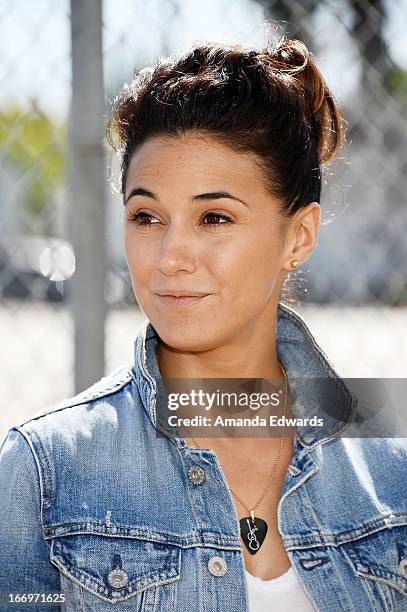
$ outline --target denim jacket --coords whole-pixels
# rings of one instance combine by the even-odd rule
[[[156,436],[156,399],[160,374],[155,352],[157,333],[147,320],[134,339],[134,363],[113,372],[82,392],[13,426],[3,440],[0,457],[0,589],[5,610],[38,610],[164,612],[248,612],[248,595],[238,517],[228,485],[214,450],[189,447],[183,437]],[[278,530],[299,582],[317,611],[407,611],[407,439],[341,437],[339,424],[335,432],[305,426],[296,428],[294,453],[284,481],[278,506]],[[332,367],[301,317],[291,309],[279,302],[276,334],[277,354],[289,376],[335,377],[345,423],[355,410],[355,399]],[[28,604],[23,601],[31,593],[49,597],[49,603]],[[4,603],[11,593],[15,603]]]

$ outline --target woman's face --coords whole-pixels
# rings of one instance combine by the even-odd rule
[[[252,155],[238,153],[210,138],[191,134],[181,136],[157,136],[149,139],[137,149],[130,162],[125,189],[125,251],[136,299],[162,340],[176,350],[208,350],[232,341],[237,335],[251,332],[258,322],[268,320],[268,325],[277,302],[284,273],[283,264],[287,264],[287,253],[283,247],[277,200],[267,191],[258,166]],[[195,294],[199,293],[201,297],[178,299],[163,295]]]

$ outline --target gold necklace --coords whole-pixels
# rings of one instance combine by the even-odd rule
[[[277,454],[266,488],[254,506],[250,509],[230,486],[230,490],[243,507],[249,512],[250,516],[243,518],[239,520],[241,536],[247,548],[251,554],[257,553],[264,541],[268,528],[267,522],[260,518],[255,516],[255,511],[267,493],[273,481],[280,459],[285,437],[285,423],[288,385],[287,376],[284,368],[279,361],[285,380],[285,389],[283,423],[283,429]],[[191,433],[191,437],[198,448],[202,450],[202,448]]]

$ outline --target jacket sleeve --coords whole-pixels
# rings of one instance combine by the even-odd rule
[[[28,442],[20,431],[10,428],[3,441],[0,450],[0,588],[1,599],[0,609],[12,610],[20,612],[28,610],[53,612],[61,609],[60,604],[50,604],[8,603],[9,593],[17,594],[30,593],[60,593],[59,571],[49,561],[49,544],[43,537],[40,508],[41,500],[39,474],[35,458]]]

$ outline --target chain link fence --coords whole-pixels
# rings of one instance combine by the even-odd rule
[[[407,212],[407,45],[405,37],[407,3],[393,0],[303,1],[233,0],[154,0],[148,3],[101,0],[39,0],[35,3],[5,0],[0,3],[0,45],[2,53],[0,80],[0,323],[1,397],[0,436],[19,419],[81,390],[96,378],[132,360],[133,340],[144,317],[135,302],[123,252],[122,208],[119,196],[112,188],[118,165],[103,141],[103,123],[109,110],[109,103],[123,83],[132,79],[134,72],[163,56],[198,41],[238,42],[261,47],[267,38],[264,23],[271,20],[278,31],[305,40],[338,100],[347,123],[347,142],[338,161],[323,172],[322,222],[317,248],[305,265],[291,274],[299,300],[292,305],[302,314],[340,373],[348,377],[405,377],[407,367]]]

